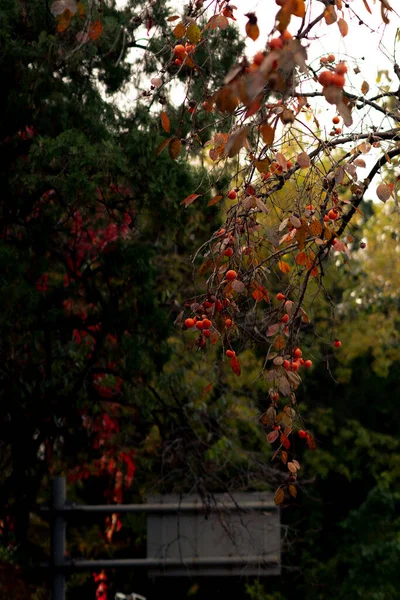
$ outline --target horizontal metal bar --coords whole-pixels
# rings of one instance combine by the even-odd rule
[[[170,568],[201,567],[223,567],[236,566],[257,565],[261,568],[273,565],[277,566],[280,564],[279,555],[274,554],[263,556],[255,556],[241,557],[237,556],[229,557],[193,557],[185,559],[173,558],[148,558],[126,559],[99,559],[95,560],[77,559],[66,560],[64,565],[58,567],[62,570],[67,570],[109,568],[134,567],[151,568],[162,568],[166,569]],[[49,567],[46,563],[43,567]]]
[[[269,501],[264,502],[260,501],[252,501],[248,502],[241,502],[240,504],[228,503],[213,505],[205,505],[201,503],[190,502],[186,503],[164,504],[160,503],[154,504],[131,504],[97,505],[67,504],[63,507],[55,509],[47,506],[40,506],[40,512],[59,512],[68,514],[79,513],[153,513],[164,514],[168,513],[195,512],[237,512],[249,510],[264,511],[268,512],[277,510],[276,506],[273,502]]]

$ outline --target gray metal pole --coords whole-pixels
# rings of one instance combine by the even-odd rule
[[[55,513],[52,520],[51,539],[51,576],[52,600],[65,600],[65,586],[66,588],[65,574],[63,568],[65,564],[66,538],[66,523],[64,518],[64,514],[60,511]],[[52,482],[52,508],[58,510],[64,508],[66,501],[66,481],[65,477],[55,477]]]

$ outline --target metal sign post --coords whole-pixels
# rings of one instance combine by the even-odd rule
[[[52,514],[51,541],[52,600],[65,600],[65,586],[66,588],[65,576],[63,568],[64,566],[66,546],[66,523],[64,519],[64,515],[62,511],[65,510],[66,494],[66,479],[63,477],[55,477],[52,483],[52,510],[55,512]]]
[[[44,566],[51,569],[51,600],[66,600],[66,574],[80,570],[106,568],[146,568],[150,576],[223,575],[280,575],[280,527],[279,512],[270,493],[254,492],[231,495],[214,494],[214,504],[205,507],[200,497],[161,496],[149,498],[145,504],[85,505],[66,502],[66,477],[57,477],[52,482],[52,500],[50,506],[40,506],[40,512],[50,514],[51,532],[51,561]],[[90,560],[75,558],[66,558],[66,522],[76,515],[87,513],[108,514],[106,513],[147,513],[147,535],[148,541],[147,558],[104,559]],[[118,600],[125,596],[127,600],[146,600],[136,593],[127,596],[117,592]],[[223,517],[223,523],[218,516]]]

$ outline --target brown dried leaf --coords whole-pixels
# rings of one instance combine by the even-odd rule
[[[280,323],[275,323],[277,324],[270,325],[267,331],[267,337],[269,337],[273,336],[278,332],[280,325]]]
[[[284,349],[286,345],[286,341],[284,337],[281,335],[279,335],[275,338],[274,343],[274,347],[276,350],[280,350]]]
[[[208,202],[208,206],[212,206],[218,203],[223,197],[223,195],[216,195]]]
[[[161,120],[162,128],[163,128],[165,132],[169,133],[170,131],[170,121],[168,115],[167,116],[166,112],[162,111],[161,114]]]
[[[192,194],[188,196],[180,203],[185,205],[185,208],[195,201],[196,199],[202,195],[203,194]]]
[[[284,500],[284,496],[285,496],[283,488],[278,488],[276,492],[275,491],[274,500],[275,503],[278,507]]]
[[[62,33],[69,27],[72,16],[73,16],[71,12],[67,9],[61,14],[61,15],[58,20],[57,28],[57,32]]]
[[[290,495],[294,498],[298,497],[297,496],[297,489],[293,484],[289,484],[288,488],[289,492]]]
[[[287,172],[287,162],[288,162],[284,155],[280,152],[277,152],[275,155],[275,159],[279,166],[281,166],[283,171]]]
[[[275,431],[271,431],[267,436],[267,441],[270,443],[272,443],[276,441],[279,436],[279,430],[273,430]]]
[[[301,168],[308,168],[311,166],[311,162],[309,157],[307,153],[305,152],[301,152],[297,157],[297,162]]]
[[[245,290],[245,284],[237,279],[233,281],[231,285],[232,285],[232,289],[238,293],[243,293]]]
[[[179,155],[181,150],[181,144],[182,146],[180,139],[176,138],[172,138],[169,144],[168,148],[169,154],[172,159],[176,159]]]
[[[291,387],[285,375],[278,377],[278,386],[279,390],[283,396],[289,396],[291,392]]]
[[[364,80],[361,86],[361,91],[363,95],[366,95],[368,92],[370,88],[370,87],[367,81]]]
[[[386,183],[382,183],[377,186],[376,192],[377,196],[381,201],[385,203],[390,197],[392,193],[391,189]]]
[[[261,199],[257,197],[256,200],[256,204],[260,211],[264,213],[265,214],[269,214],[269,210],[262,200]]]
[[[366,166],[366,162],[363,160],[365,159],[357,158],[353,161],[353,163],[356,167],[365,168]]]
[[[176,39],[181,39],[185,36],[186,32],[186,28],[184,24],[181,22],[179,22],[175,27],[173,31],[173,34]]]
[[[254,161],[254,165],[260,173],[267,173],[271,164],[270,159],[266,158],[261,160],[256,160]]]
[[[260,130],[261,136],[265,144],[268,146],[272,145],[274,140],[275,133],[275,129],[268,124],[264,124],[260,126]]]
[[[372,14],[372,12],[367,2],[367,0],[363,0],[364,5],[367,11],[371,14]]]
[[[287,262],[283,261],[279,261],[278,264],[278,266],[282,273],[286,274],[290,272],[290,266]]]
[[[224,152],[224,156],[231,158],[237,155],[241,149],[246,144],[247,140],[247,129],[246,127],[236,131],[230,135],[225,145]]]
[[[327,7],[324,12],[324,16],[326,24],[329,25],[335,23],[337,20],[337,14],[334,6],[332,5],[328,7]]]
[[[338,21],[338,25],[340,33],[341,33],[342,37],[346,37],[348,33],[348,29],[349,30],[347,22],[342,18],[341,17]]]
[[[282,450],[280,456],[281,460],[283,464],[286,464],[288,459],[288,454],[286,450]]]
[[[168,145],[173,138],[166,138],[168,139],[164,139],[157,147],[155,152],[157,156],[161,154],[161,153]]]

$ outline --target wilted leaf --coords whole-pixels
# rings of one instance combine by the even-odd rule
[[[79,1],[77,5],[77,13],[80,19],[82,19],[85,17],[86,13],[86,9],[83,3]]]
[[[279,166],[282,167],[283,171],[287,171],[287,162],[288,162],[286,158],[281,152],[277,152],[275,155],[275,159]]]
[[[298,497],[297,496],[297,489],[293,484],[289,484],[288,488],[289,492],[290,495],[294,498]]]
[[[265,124],[260,126],[260,130],[261,136],[265,144],[268,146],[273,144],[275,133],[275,129],[269,125]]]
[[[336,184],[340,184],[344,182],[343,181],[345,176],[345,171],[343,167],[340,167],[335,171],[334,176],[335,182]]]
[[[284,500],[284,491],[282,488],[278,488],[276,492],[275,491],[274,500],[275,503],[278,507]]]
[[[237,292],[238,293],[243,293],[245,290],[245,284],[237,279],[233,281],[231,285],[233,290]]]
[[[365,159],[357,158],[353,161],[353,163],[356,167],[365,168],[366,166],[366,162],[363,160]]]
[[[288,462],[287,465],[288,469],[291,473],[296,474],[297,470],[296,466],[292,463],[294,462]]]
[[[311,449],[309,450],[315,451],[316,449],[316,445],[315,438],[309,434],[306,439],[308,447]]]
[[[336,11],[333,5],[332,5],[325,9],[324,14],[325,21],[327,25],[334,24],[337,20],[337,16]]]
[[[246,16],[248,17],[248,21],[246,24],[245,29],[247,37],[248,37],[254,41],[256,41],[258,38],[260,34],[259,28],[257,22],[257,18],[255,14],[253,13],[248,13]]]
[[[73,15],[77,12],[78,6],[76,0],[55,0],[50,7],[50,11],[53,15],[55,17],[59,16],[63,14],[66,9]]]
[[[288,454],[286,450],[282,450],[280,456],[281,460],[283,464],[286,464],[288,459]]]
[[[368,92],[370,88],[370,87],[367,81],[364,80],[361,86],[361,91],[363,95],[366,95]]]
[[[280,437],[280,441],[281,443],[287,451],[290,447],[290,441],[287,436],[283,433],[281,433]]]
[[[369,142],[362,142],[358,147],[357,145],[357,150],[363,154],[366,154],[370,151],[372,146],[371,145]]]
[[[162,128],[163,128],[165,132],[169,133],[170,131],[170,120],[166,112],[162,111],[161,114],[161,120]]]
[[[169,22],[172,22],[179,19],[180,18],[179,15],[173,15],[175,16],[171,16],[167,18],[168,23]]]
[[[320,222],[318,221],[313,221],[309,227],[308,227],[310,234],[316,236],[321,235],[322,231],[322,226]]]
[[[292,387],[296,389],[299,385],[301,383],[301,379],[299,375],[296,373],[292,371],[288,371],[286,375],[288,380]]]
[[[259,171],[262,173],[267,173],[271,164],[269,159],[266,158],[261,160],[256,160],[254,161],[254,165],[257,169]]]
[[[371,10],[367,2],[367,0],[363,0],[364,5],[367,11],[371,14],[372,14]]]
[[[385,202],[390,198],[392,191],[391,193],[391,188],[386,184],[384,183],[380,183],[382,184],[379,184],[376,190],[377,197],[383,202]]]
[[[172,159],[176,159],[179,156],[181,148],[181,143],[180,139],[176,138],[172,138],[169,144],[168,148],[169,154]]]
[[[253,299],[257,302],[264,300],[268,303],[270,302],[270,298],[267,290],[264,286],[256,284],[255,283],[255,288],[252,294]]]
[[[186,32],[186,28],[182,22],[179,22],[175,27],[173,31],[173,34],[176,39],[181,39],[185,36]]]
[[[216,195],[208,202],[208,206],[212,206],[218,203],[223,197],[223,195]]]
[[[275,431],[271,431],[267,436],[267,441],[270,443],[272,443],[276,441],[279,436],[279,430],[273,430]]]
[[[216,26],[223,30],[227,29],[229,25],[229,21],[228,20],[225,16],[221,15],[217,15],[215,18],[215,20]]]
[[[309,168],[311,164],[310,159],[307,153],[305,152],[301,152],[297,157],[297,162],[301,168]]]
[[[241,369],[239,361],[237,357],[238,356],[233,356],[230,361],[231,367],[234,373],[238,376],[240,376],[241,372]]]
[[[302,251],[303,252],[299,252],[296,257],[296,263],[301,266],[304,266],[306,263],[308,258],[306,253]]]
[[[76,39],[78,42],[79,43],[84,44],[88,42],[90,38],[89,37],[88,33],[84,31],[81,31],[76,34]]]
[[[285,375],[278,378],[278,386],[279,390],[283,396],[289,396],[291,392],[291,387],[286,376]]]
[[[185,208],[195,201],[197,198],[201,196],[201,194],[191,194],[180,203],[185,205]]]
[[[62,33],[69,27],[72,16],[73,16],[71,12],[67,9],[62,14],[59,18],[58,21],[57,28],[57,32]]]
[[[281,356],[275,356],[275,358],[273,360],[273,364],[276,366],[281,366],[283,364],[284,358]]]
[[[343,37],[347,36],[348,32],[348,25],[346,21],[342,18],[341,17],[338,21],[338,24],[339,30],[342,36]]]
[[[164,139],[157,147],[155,152],[157,156],[160,155],[163,150],[168,146],[170,142],[173,138],[166,138],[168,139]]]
[[[277,323],[270,326],[269,327],[267,331],[267,337],[269,337],[273,336],[278,332],[280,325],[280,323]]]
[[[289,220],[292,226],[299,230],[302,226],[302,224],[299,218],[292,214]]]
[[[100,20],[99,20],[92,22],[89,29],[89,35],[90,39],[94,41],[100,38],[103,32],[103,28],[102,24]]]
[[[209,383],[208,385],[203,388],[202,393],[204,395],[208,394],[211,390],[213,386],[213,383]]]
[[[269,214],[269,210],[268,208],[261,199],[257,197],[256,200],[256,205],[259,209],[259,210],[265,214]]]
[[[191,23],[188,27],[186,32],[186,36],[191,43],[196,45],[199,41],[201,37],[201,31],[197,24],[195,23]]]
[[[279,335],[275,338],[274,343],[274,347],[276,350],[280,350],[284,349],[286,345],[286,341],[284,337],[281,335]]]
[[[278,266],[282,273],[286,274],[290,272],[290,266],[287,262],[283,261],[279,261],[278,264]]]
[[[208,259],[203,263],[202,264],[199,269],[199,273],[200,275],[204,275],[208,270],[214,266],[214,263],[212,259]]]
[[[224,156],[231,158],[237,155],[242,147],[246,144],[247,140],[247,128],[243,128],[236,131],[230,135],[225,145],[224,152]]]

